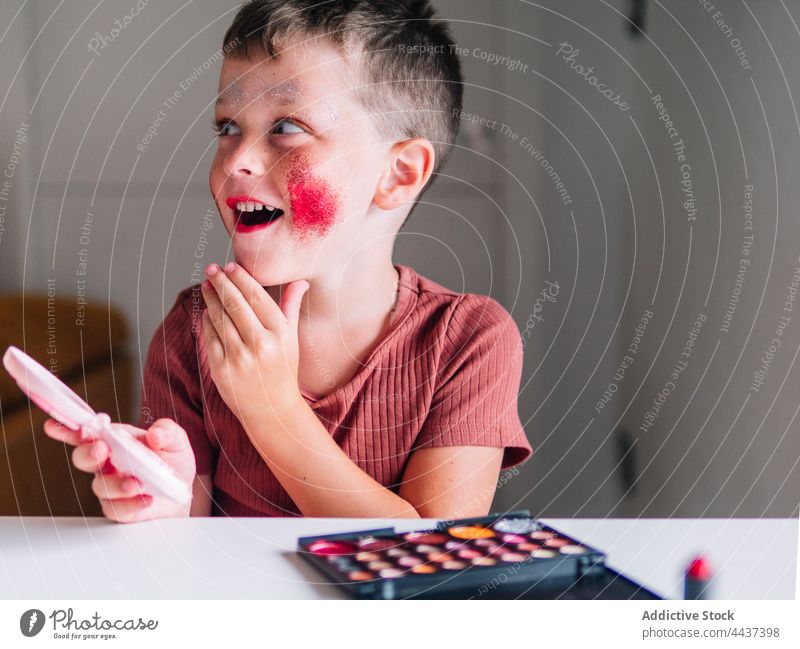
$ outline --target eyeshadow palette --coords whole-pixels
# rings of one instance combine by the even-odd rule
[[[434,529],[398,533],[392,528],[387,528],[298,538],[298,553],[336,584],[354,597],[378,599],[433,598],[472,598],[657,599],[661,597],[608,567],[604,553],[532,518],[526,510],[441,523]]]

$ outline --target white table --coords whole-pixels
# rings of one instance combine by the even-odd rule
[[[0,598],[5,599],[271,599],[339,598],[343,595],[294,553],[298,536],[393,526],[402,531],[426,527],[433,521],[406,520],[278,518],[208,518],[174,519],[120,526],[102,519],[27,517],[0,517]],[[716,566],[715,599],[794,599],[799,521],[792,519],[544,519],[549,524],[607,553],[609,565],[666,597],[681,598],[683,571],[693,555],[703,552]]]

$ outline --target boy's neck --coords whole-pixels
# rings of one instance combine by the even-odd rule
[[[324,273],[309,279],[309,288],[303,296],[300,311],[300,325],[307,324],[322,326],[331,323],[343,324],[356,323],[388,315],[396,305],[399,287],[399,273],[389,257],[385,262],[367,267],[357,264],[349,264],[347,268],[339,273]],[[264,287],[278,305],[283,285]]]

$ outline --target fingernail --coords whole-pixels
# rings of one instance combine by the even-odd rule
[[[213,276],[218,272],[219,268],[216,264],[211,264],[207,267],[206,271],[208,276]]]
[[[146,507],[152,504],[153,500],[152,496],[148,494],[143,494],[139,497],[141,497],[142,504]]]
[[[225,266],[225,272],[230,273],[234,271],[236,266],[234,262],[228,262]]]

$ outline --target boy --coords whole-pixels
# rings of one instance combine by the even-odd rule
[[[136,479],[115,473],[104,442],[86,443],[49,420],[47,434],[78,445],[73,456],[77,468],[95,473],[94,488],[109,519],[125,522],[167,516],[207,515],[252,516],[276,515],[457,518],[485,514],[491,505],[499,470],[525,461],[531,452],[516,410],[522,363],[522,340],[511,316],[488,296],[456,293],[391,260],[394,239],[414,205],[439,170],[456,137],[462,98],[460,66],[446,26],[434,20],[428,0],[261,0],[244,4],[228,30],[214,121],[220,139],[210,174],[210,188],[232,243],[235,263],[207,267],[207,282],[183,290],[150,344],[143,376],[142,440],[160,453],[193,488],[194,500],[186,509],[142,493]]]

